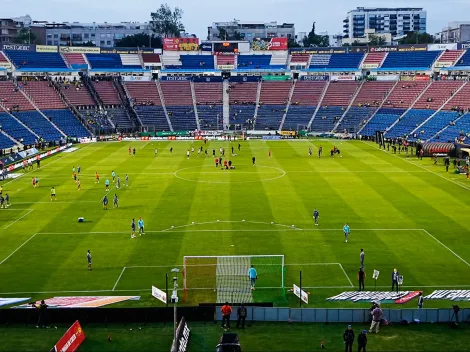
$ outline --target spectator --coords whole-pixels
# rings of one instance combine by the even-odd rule
[[[348,325],[348,328],[344,331],[343,335],[343,339],[345,344],[345,352],[352,352],[352,347],[354,340],[355,337],[354,332],[351,325]]]
[[[362,267],[360,268],[359,269],[358,275],[359,287],[359,291],[363,291],[365,290],[364,285],[365,276],[365,272],[364,272]]]
[[[242,326],[242,329],[244,329],[246,316],[247,316],[247,311],[246,307],[242,304],[237,310],[237,323],[236,327],[239,328],[240,322]]]
[[[422,309],[423,308],[424,300],[423,294],[424,293],[420,292],[418,298],[418,309]]]
[[[220,327],[230,329],[230,316],[232,312],[232,309],[228,302],[226,302],[224,306],[223,305],[221,309],[222,315],[222,326]],[[226,327],[225,325],[225,320],[227,323]]]
[[[358,337],[358,350],[359,352],[363,351],[366,352],[367,338],[367,331],[363,329]]]
[[[372,311],[371,313],[372,317],[372,322],[369,331],[369,333],[373,333],[372,332],[375,327],[375,333],[379,333],[379,330],[380,322],[383,316],[383,313],[380,307],[380,304],[377,303],[375,307]]]

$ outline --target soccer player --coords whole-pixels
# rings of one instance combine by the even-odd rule
[[[6,207],[9,207],[10,205],[10,200],[8,192],[7,194],[6,192],[5,197]]]
[[[81,183],[79,178],[77,181],[77,190],[80,191],[81,189]]]
[[[4,197],[0,195],[0,208],[4,208],[5,207],[4,203],[5,201]]]
[[[318,226],[319,224],[319,213],[317,209],[314,209],[313,216],[315,224],[315,226]]]
[[[115,194],[113,200],[113,208],[117,208],[119,207],[118,202],[118,198],[117,194]]]
[[[360,267],[358,273],[359,291],[363,291],[365,290],[364,285],[365,276],[365,272],[363,271],[363,267]]]
[[[127,173],[125,177],[126,187],[129,185],[129,178]]]
[[[112,178],[113,184],[115,181],[116,174],[113,170],[112,172]]]
[[[233,156],[234,153],[234,148],[232,145],[231,150]]]
[[[198,158],[201,152],[201,148],[198,148]]]
[[[72,177],[74,175],[76,171],[75,166],[73,166],[72,171]]]
[[[186,155],[187,155],[187,159],[189,159],[190,155],[190,152],[188,148]]]
[[[77,173],[75,172],[74,171],[73,176],[74,181],[77,181]]]
[[[131,155],[131,148],[129,145],[128,154],[129,155]]]
[[[213,149],[212,154],[214,158],[215,156],[215,149]]]
[[[88,270],[90,270],[91,272],[92,268],[92,258],[90,250],[87,251],[87,256]]]
[[[144,231],[144,222],[141,216],[138,221],[139,234],[140,236],[144,234],[145,234]]]
[[[318,152],[318,158],[321,158],[323,149],[322,146],[320,146]]]
[[[221,156],[219,159],[219,163],[221,166],[222,168],[223,163],[223,159]]]
[[[193,154],[194,152],[194,146],[192,146],[191,151]]]
[[[252,158],[252,165],[255,166],[256,162],[256,158],[254,155]]]
[[[217,157],[215,160],[216,168],[217,168],[219,163],[219,159]]]
[[[103,205],[103,209],[106,210],[108,209],[108,199],[106,195],[105,195],[102,200]]]
[[[256,280],[258,279],[257,272],[253,265],[252,264],[249,270],[248,269],[248,274],[250,281],[251,290],[255,290],[255,288]]]
[[[309,147],[308,154],[310,158],[312,155],[312,147]]]
[[[399,273],[396,268],[395,268],[392,273],[392,292],[393,292],[395,287],[396,287],[396,291],[398,294],[399,286],[398,281]]]
[[[109,191],[109,186],[110,182],[109,179],[106,179],[105,182],[105,187],[106,191],[110,192]]]
[[[345,241],[347,244],[349,236],[350,232],[350,228],[348,224],[347,223],[343,226],[343,230],[345,237]]]
[[[79,164],[77,167],[77,171],[79,175],[81,172],[81,168]]]
[[[362,269],[364,269],[364,257],[365,259],[364,249],[361,248],[360,256],[361,268]]]
[[[121,180],[119,176],[117,176],[117,183],[116,188],[119,189],[120,189],[121,184]]]
[[[100,181],[100,177],[97,171],[95,175],[96,179],[96,183],[99,183]]]
[[[272,152],[270,149],[268,152],[268,157],[270,158],[272,156]]]
[[[37,187],[39,187],[39,178],[37,177],[35,178],[36,186]]]
[[[53,199],[56,200],[56,191],[54,187],[52,187],[50,193],[51,191],[51,202]]]
[[[170,149],[170,153],[172,156],[173,148],[174,147],[171,147]]]
[[[136,227],[135,220],[133,217],[131,225],[132,232],[131,233],[131,238],[135,238],[136,237],[135,234]]]
[[[136,150],[134,147],[133,149],[133,154],[134,158],[136,154]]]
[[[158,153],[158,149],[156,147],[154,150],[154,154],[156,157]]]
[[[238,145],[238,151],[240,151],[241,147],[240,142]]]
[[[33,188],[36,188],[36,178],[34,177],[32,177],[32,182]]]

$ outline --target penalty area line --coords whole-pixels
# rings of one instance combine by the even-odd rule
[[[28,212],[17,219],[13,222],[3,228],[4,230],[7,229],[25,217],[30,214],[33,210],[34,209],[30,209]]]
[[[5,262],[11,257],[20,249],[31,240],[38,234],[33,234],[30,238],[25,241],[9,255],[4,259],[0,262],[0,266],[1,265]]]
[[[120,280],[126,269],[126,267],[124,267],[121,272],[119,276],[112,289],[112,291],[116,291],[115,290]]]
[[[426,229],[422,229],[422,231],[423,231],[429,236],[446,249],[468,266],[470,267],[470,264],[456,253],[447,246],[444,244],[434,236],[427,231]]]

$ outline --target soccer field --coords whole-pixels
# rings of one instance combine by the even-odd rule
[[[432,166],[430,160],[419,161],[378,150],[375,144],[353,141],[313,140],[287,141],[243,141],[240,152],[236,151],[238,142],[145,142],[118,142],[89,144],[72,153],[65,153],[41,163],[41,168],[16,179],[3,182],[3,193],[9,193],[12,205],[7,209],[0,209],[0,293],[2,297],[25,296],[39,299],[57,296],[109,294],[140,295],[142,300],[124,303],[133,306],[161,305],[150,294],[151,285],[165,288],[165,274],[175,267],[182,269],[184,256],[284,255],[285,270],[263,270],[260,263],[257,289],[252,296],[254,302],[272,301],[279,305],[297,306],[297,300],[280,286],[299,285],[299,272],[302,271],[302,284],[310,293],[310,306],[340,306],[333,302],[326,302],[327,297],[356,288],[360,248],[365,250],[366,289],[374,286],[371,277],[374,269],[381,271],[376,289],[390,290],[392,269],[396,267],[404,278],[403,290],[420,289],[430,293],[433,289],[470,288],[470,246],[467,238],[470,227],[468,220],[470,183],[463,176],[444,173],[444,167]],[[209,269],[187,270],[187,280],[207,283],[186,291],[185,304],[218,301],[213,267],[208,265]],[[212,150],[220,147],[226,148],[226,160],[232,160],[236,170],[221,170],[215,166]],[[131,240],[131,219],[141,217],[145,220],[145,235]],[[111,180],[109,210],[104,210],[101,201],[105,194],[105,178]],[[72,168],[81,165],[81,191],[72,178]],[[208,149],[209,156],[195,152],[186,158],[186,150],[202,146]],[[350,242],[345,243],[342,228],[346,222],[351,226]],[[329,151],[335,142],[343,157],[329,158]],[[320,225],[315,227],[311,216],[314,208],[320,211]],[[93,271],[87,271],[86,250],[92,251]],[[121,178],[121,188],[117,189],[111,178],[112,170]],[[113,209],[112,199],[115,193],[119,196],[119,208]],[[33,188],[31,181],[32,176],[40,178],[40,187]],[[55,187],[58,199],[50,201],[50,187]],[[324,154],[320,160],[316,155],[319,146],[323,146]],[[128,155],[129,146],[136,147],[136,157]],[[232,144],[238,156],[229,157]],[[102,177],[99,185],[95,181],[95,171]],[[314,155],[309,159],[307,150],[311,145]],[[129,186],[124,185],[126,172],[129,176]],[[428,306],[448,304],[430,301]],[[252,156],[256,156],[256,166],[252,166]],[[84,217],[86,222],[78,223],[78,217]]]

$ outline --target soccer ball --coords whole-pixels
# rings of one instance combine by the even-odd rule
[[[220,220],[217,220],[217,222],[220,222]]]
[[[274,224],[274,222],[271,222],[271,224]]]
[[[173,224],[171,227],[172,228],[174,228]]]
[[[242,220],[242,222],[245,222],[245,220]]]
[[[194,221],[192,223],[194,226]]]
[[[292,228],[296,227],[294,226],[296,225],[292,225]]]

